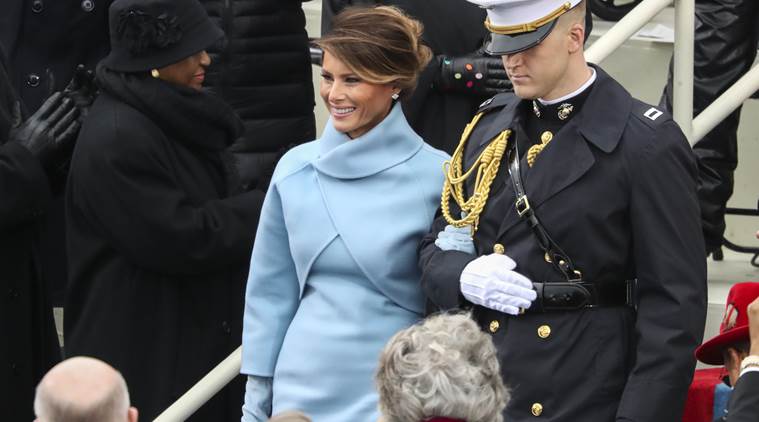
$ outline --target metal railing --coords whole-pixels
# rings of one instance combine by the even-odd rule
[[[242,345],[237,349],[220,363],[174,403],[157,417],[153,422],[176,422],[183,421],[187,419],[240,373],[241,363],[241,355]]]
[[[694,119],[693,115],[693,79],[695,0],[675,0],[675,20],[673,117],[685,134],[691,145],[695,144],[754,93],[759,89],[759,65],[753,68]],[[160,415],[156,418],[154,422],[175,422],[184,421],[238,375],[241,367],[241,346],[231,354]],[[591,46],[585,53],[587,61],[594,63],[600,63],[664,9],[672,4],[673,0],[644,0]]]
[[[693,68],[695,5],[695,0],[675,0],[675,34],[673,82],[674,86],[673,103],[673,116],[692,145],[700,140],[755,92],[759,89],[759,66],[755,66],[695,118],[693,118]],[[586,57],[589,62],[600,63],[665,8],[672,4],[672,0],[644,0],[590,47],[586,52]]]

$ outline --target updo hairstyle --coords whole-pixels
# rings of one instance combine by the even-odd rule
[[[332,30],[315,43],[342,62],[361,79],[369,83],[380,84],[394,83],[401,90],[400,97],[404,98],[412,93],[420,73],[432,59],[432,52],[422,41],[423,25],[394,6],[378,6],[376,7],[350,7],[345,9],[334,18]]]

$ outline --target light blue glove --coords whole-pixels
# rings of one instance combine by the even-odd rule
[[[467,253],[473,255],[477,254],[476,253],[473,240],[471,236],[471,226],[468,225],[460,228],[455,227],[451,225],[447,225],[443,231],[439,232],[434,244],[441,249],[446,251],[451,250],[455,250]]]
[[[268,377],[248,375],[246,386],[244,403],[242,409],[242,414],[241,422],[264,422],[268,420],[271,413],[272,401],[272,377]]]

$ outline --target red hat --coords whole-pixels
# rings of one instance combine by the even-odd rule
[[[727,347],[738,342],[749,340],[749,332],[747,310],[748,305],[759,296],[759,282],[745,282],[732,285],[728,295],[725,313],[720,328],[720,333],[697,348],[695,352],[696,359],[704,363],[714,365],[724,365],[722,351]]]

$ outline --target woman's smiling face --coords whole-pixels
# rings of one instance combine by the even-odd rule
[[[323,60],[320,94],[330,114],[335,129],[346,134],[353,139],[362,136],[382,121],[389,113],[392,103],[392,95],[399,90],[390,84],[376,84],[364,81],[352,71],[341,61],[325,50]]]

